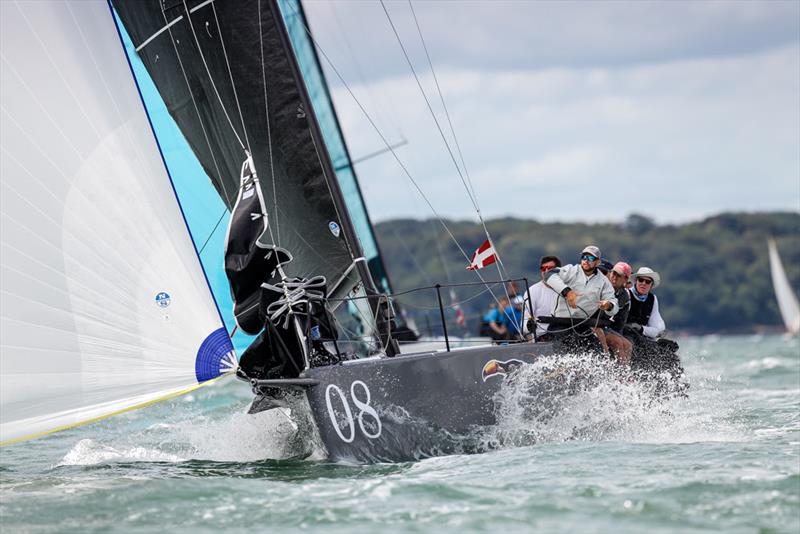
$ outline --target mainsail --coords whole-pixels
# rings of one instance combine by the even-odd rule
[[[187,391],[235,367],[235,355],[213,299],[135,85],[107,4],[103,2],[0,2],[2,46],[1,216],[0,393],[0,443],[9,443],[99,418]]]
[[[776,297],[782,318],[788,332],[795,334],[800,333],[800,304],[794,290],[789,282],[784,269],[774,240],[769,238],[768,243],[771,274]]]
[[[359,283],[353,264],[357,256],[344,234],[348,220],[332,196],[334,177],[322,138],[312,132],[316,126],[291,51],[279,10],[274,1],[227,1],[187,0],[130,2],[115,0],[111,1],[174,120],[229,209],[237,201],[243,163],[251,157],[267,213],[268,226],[260,241],[289,250],[294,259],[283,267],[287,275],[300,277],[325,276],[332,296],[343,296]]]

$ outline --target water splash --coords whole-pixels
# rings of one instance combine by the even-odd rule
[[[179,401],[169,406],[137,414],[111,428],[105,428],[101,438],[86,438],[79,440],[57,465],[62,466],[138,462],[163,462],[174,463],[195,460],[222,462],[247,462],[304,458],[320,459],[326,456],[312,420],[306,399],[296,398],[285,408],[278,408],[255,414],[246,413],[249,404],[236,403],[232,412],[230,404],[223,402],[203,403],[191,402],[192,409],[187,409],[185,402]],[[135,432],[130,432],[132,421],[140,417],[147,421],[156,421]]]
[[[120,462],[180,462],[185,460],[184,458],[157,450],[144,447],[134,447],[118,449],[114,447],[98,443],[91,439],[81,439],[56,466],[84,466]]]
[[[703,391],[692,390],[689,395],[683,394],[683,382],[666,375],[644,379],[627,369],[586,355],[561,355],[556,358],[542,358],[533,364],[522,367],[507,381],[495,397],[498,424],[484,431],[482,438],[487,448],[528,446],[536,443],[574,441],[614,441],[671,443],[741,439],[741,435],[727,418],[731,406],[723,406],[714,392],[715,381],[698,380]]]

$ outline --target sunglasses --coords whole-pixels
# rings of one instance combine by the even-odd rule
[[[653,280],[652,279],[644,278],[638,278],[637,281],[637,283],[642,283],[645,285],[651,285],[653,284]]]
[[[557,266],[553,265],[544,265],[540,267],[540,271],[543,272],[547,272],[553,269]]]
[[[596,256],[588,254],[585,254],[581,256],[581,260],[583,261],[587,261],[592,262],[599,260],[598,259]]]

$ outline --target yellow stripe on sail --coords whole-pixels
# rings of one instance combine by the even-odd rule
[[[95,422],[114,416],[142,408],[186,394],[233,374],[233,370],[214,378],[194,385],[188,388],[154,399],[132,406],[89,419],[22,437],[0,442],[0,447],[32,439]]]

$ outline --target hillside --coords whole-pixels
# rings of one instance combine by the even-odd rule
[[[632,215],[622,224],[541,223],[534,220],[507,218],[487,221],[487,225],[510,277],[527,277],[533,282],[538,280],[538,258],[546,254],[558,255],[566,263],[574,263],[584,244],[598,244],[607,259],[628,261],[635,270],[643,264],[661,272],[663,282],[656,292],[669,328],[704,332],[725,331],[752,331],[763,326],[780,326],[781,321],[771,282],[766,242],[769,235],[775,238],[789,278],[794,288],[800,288],[800,213],[725,213],[702,221],[679,225],[657,225],[644,216]],[[440,283],[450,282],[475,282],[478,277],[464,269],[468,262],[437,221],[403,220],[385,221],[376,225],[376,231],[395,293],[412,288]],[[424,330],[421,321],[439,323],[438,310],[427,310],[435,305],[435,293],[427,291],[402,296],[398,300]],[[478,317],[492,297],[480,287],[457,288],[458,301],[469,300],[463,304],[470,330],[477,329]],[[477,223],[447,221],[447,225],[469,256],[485,238],[482,229]],[[493,266],[480,271],[486,280],[499,280],[498,272]]]

